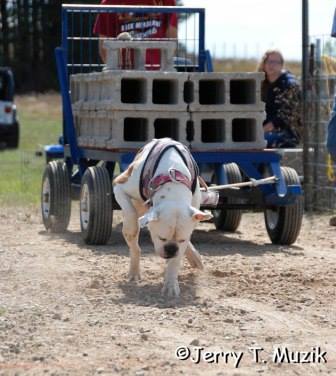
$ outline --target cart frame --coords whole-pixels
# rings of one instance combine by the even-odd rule
[[[150,12],[198,14],[199,25],[198,58],[198,65],[197,70],[201,72],[207,71],[212,73],[213,69],[210,53],[205,48],[205,9],[201,8],[173,7],[160,7],[108,6],[66,5],[62,5],[62,45],[55,50],[57,69],[62,98],[63,116],[63,142],[64,150],[57,153],[64,159],[70,178],[72,192],[79,192],[82,178],[89,167],[96,166],[100,161],[107,169],[111,179],[114,175],[116,163],[118,163],[122,172],[131,162],[138,151],[134,149],[109,151],[78,147],[69,90],[68,49],[68,12],[85,13],[95,10],[97,12],[124,12],[143,13]],[[232,183],[225,168],[228,163],[237,165],[244,180],[254,179],[259,180],[266,176],[275,176],[275,183],[237,189],[225,189],[220,192],[220,199],[216,210],[242,209],[265,210],[278,210],[287,206],[292,206],[303,200],[300,182],[297,178],[287,183],[283,171],[280,166],[281,154],[275,150],[256,150],[201,151],[191,153],[200,167],[200,174],[210,170],[213,178],[207,179],[208,183],[215,182],[221,185]],[[115,209],[120,208],[112,197],[112,205]]]

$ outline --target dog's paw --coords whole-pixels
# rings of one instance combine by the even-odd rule
[[[132,271],[130,271],[128,277],[129,282],[139,282],[141,279],[140,273],[137,271],[138,272]]]
[[[162,294],[170,298],[175,298],[179,297],[180,293],[180,289],[179,286],[178,281],[167,281],[169,282],[165,282],[161,292],[162,292]]]

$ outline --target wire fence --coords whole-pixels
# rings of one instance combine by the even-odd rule
[[[306,198],[307,206],[313,210],[330,211],[336,211],[336,166],[332,161],[327,151],[326,147],[327,129],[335,96],[336,78],[336,41],[330,37],[324,36],[316,36],[311,38],[310,55],[310,75],[309,90],[307,94],[308,102],[308,120],[305,125],[309,130],[309,138],[308,142],[309,150],[308,157],[304,162],[309,173],[309,177],[305,177],[309,183],[307,186]]]
[[[62,47],[68,52],[66,57],[69,74],[82,73],[88,73],[94,71],[100,71],[104,66],[99,53],[99,40],[115,39],[120,30],[108,29],[108,35],[98,35],[95,29],[95,25],[99,17],[104,16],[112,24],[117,18],[121,31],[127,31],[130,37],[138,41],[144,40],[149,41],[172,41],[176,43],[176,49],[174,59],[175,65],[181,68],[187,63],[189,67],[197,67],[199,63],[200,53],[204,48],[203,43],[204,39],[203,22],[203,12],[199,9],[182,9],[171,7],[145,7],[141,8],[133,7],[109,7],[99,8],[95,6],[69,5],[64,5],[62,9],[66,11],[62,17],[62,31],[66,30],[66,38],[63,34]],[[176,37],[158,37],[158,30],[165,25],[174,25],[178,24]],[[145,64],[152,68],[156,65],[150,60]],[[146,54],[150,57],[154,54]]]

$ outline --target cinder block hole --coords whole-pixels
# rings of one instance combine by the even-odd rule
[[[223,119],[203,119],[201,122],[201,138],[202,142],[209,143],[225,142],[225,120]]]
[[[188,142],[192,142],[194,139],[194,132],[195,134],[194,127],[194,122],[190,120],[188,120],[186,126],[186,139]]]
[[[224,80],[217,80],[211,79],[213,80],[199,80],[199,100],[200,104],[208,105],[225,104],[225,85]]]
[[[139,103],[143,104],[146,103],[146,80],[142,79],[137,79],[123,78],[121,81],[121,102],[124,103]]]
[[[235,79],[230,81],[230,104],[256,104],[256,84],[255,80],[251,79]]]
[[[127,141],[147,141],[148,137],[148,120],[145,118],[125,118],[124,121],[124,140]]]
[[[155,104],[177,104],[178,102],[178,83],[176,80],[160,79],[154,79],[153,82],[153,89],[152,96],[154,105]]]
[[[173,139],[178,141],[178,129],[179,123],[178,119],[156,119],[154,122],[154,128],[155,138],[160,138],[169,137]]]
[[[190,81],[186,81],[184,84],[184,102],[188,103],[192,103],[194,100],[194,82]]]
[[[256,141],[256,120],[254,119],[244,118],[240,119],[236,118],[238,119],[233,119],[232,124],[232,140],[235,142],[252,142]]]

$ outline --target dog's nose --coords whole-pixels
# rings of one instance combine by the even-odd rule
[[[175,257],[177,253],[178,249],[178,247],[176,243],[172,242],[168,242],[168,243],[164,245],[165,258],[167,258],[167,259]]]

